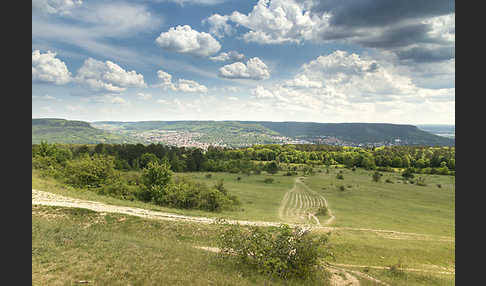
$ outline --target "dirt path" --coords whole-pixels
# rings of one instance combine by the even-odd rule
[[[319,227],[331,224],[335,219],[335,218],[328,206],[327,200],[321,195],[311,189],[302,182],[302,176],[295,179],[293,188],[288,191],[283,197],[279,211],[279,218],[285,222],[301,224],[308,224]],[[325,222],[321,223],[315,214],[321,206],[325,206],[328,210],[329,218]]]
[[[211,223],[215,222],[215,218],[188,216],[149,210],[139,208],[110,205],[98,202],[78,199],[71,198],[46,192],[32,189],[32,204],[39,205],[70,207],[90,209],[97,212],[114,213],[119,213],[141,217],[145,218],[165,220],[176,221],[184,221],[206,223]],[[269,226],[278,226],[282,223],[274,222],[255,221],[235,220],[227,220],[228,223],[234,224],[238,223],[242,225]]]
[[[206,223],[211,223],[215,222],[215,218],[188,216],[149,210],[132,207],[117,206],[105,204],[99,202],[77,199],[63,196],[47,192],[32,189],[32,204],[43,205],[67,207],[84,208],[99,212],[116,213],[121,213],[146,218],[175,221],[173,220]],[[454,242],[453,238],[444,236],[420,234],[416,233],[408,233],[389,230],[383,230],[363,228],[340,227],[322,226],[315,224],[306,224],[313,230],[320,231],[347,230],[373,232],[385,238],[394,239],[419,240],[436,241],[446,241]],[[269,226],[280,226],[282,222],[249,221],[243,220],[226,220],[230,223],[238,223],[242,225]],[[285,214],[288,216],[295,216],[296,209],[281,209],[280,214]],[[292,227],[301,226],[303,224],[285,223]],[[288,199],[288,192],[284,197],[283,202]],[[282,206],[286,205],[282,202]]]

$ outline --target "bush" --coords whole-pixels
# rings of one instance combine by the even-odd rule
[[[209,178],[208,179],[212,177],[212,175],[213,174],[209,173],[205,175],[205,178]]]
[[[103,186],[98,189],[98,193],[101,195],[105,195],[125,200],[129,200],[132,201],[136,199],[137,199],[137,194],[139,190],[139,187],[131,185],[128,184],[120,180],[114,180],[111,183]]]
[[[319,215],[324,216],[328,214],[328,208],[324,206],[320,206],[322,207],[319,207],[316,213],[316,215]]]
[[[345,191],[345,186],[341,185],[340,187],[339,185],[339,190],[341,191]]]
[[[274,179],[272,178],[265,178],[264,181],[264,183],[270,184],[274,182]]]
[[[372,180],[375,182],[379,182],[381,178],[384,175],[380,173],[376,171],[377,172],[374,172],[372,176]]]
[[[416,185],[421,186],[426,186],[427,184],[425,182],[425,178],[421,177],[418,177],[416,180]]]
[[[336,177],[338,179],[344,180],[344,178],[342,174],[340,173],[341,174],[337,174]]]
[[[392,183],[393,185],[393,181],[391,181],[391,180],[387,178],[385,181],[387,183]]]
[[[64,173],[65,173],[66,182],[72,186],[84,188],[97,188],[102,186],[107,183],[108,180],[112,179],[115,173],[114,166],[114,158],[106,155],[95,154],[92,156],[85,154],[80,157],[80,158],[67,162]]]
[[[402,177],[406,179],[410,179],[414,178],[413,171],[411,168],[407,168],[402,174]]]
[[[307,230],[300,228],[293,229],[286,225],[283,225],[277,228],[264,228],[255,226],[243,227],[237,224],[228,224],[224,223],[217,242],[223,258],[228,259],[234,258],[238,262],[253,267],[259,272],[270,277],[278,277],[284,279],[296,277],[305,279],[310,277],[315,273],[318,268],[318,259],[321,251],[323,251],[325,256],[330,255],[325,251],[321,250],[328,240],[327,235],[320,235],[312,234]]]

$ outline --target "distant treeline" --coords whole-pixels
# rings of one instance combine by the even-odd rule
[[[138,170],[144,168],[154,158],[168,161],[173,172],[188,172],[201,171],[242,173],[257,172],[268,169],[271,163],[276,163],[280,165],[293,164],[304,164],[313,166],[324,165],[343,165],[348,168],[359,167],[369,170],[389,171],[393,168],[407,168],[416,173],[455,175],[455,147],[398,146],[374,147],[367,148],[309,144],[283,145],[256,145],[249,147],[234,149],[218,147],[209,147],[207,151],[197,148],[179,147],[156,144],[145,145],[141,144],[102,144],[90,145],[58,144],[59,148],[68,150],[74,158],[84,153],[109,155],[114,157],[115,168],[121,170]],[[40,144],[32,144],[33,154],[37,152]]]

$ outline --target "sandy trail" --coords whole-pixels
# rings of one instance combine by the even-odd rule
[[[175,221],[183,221],[205,223],[209,224],[215,222],[217,218],[187,216],[157,211],[153,211],[139,208],[110,205],[98,202],[72,198],[38,190],[32,189],[32,204],[37,205],[42,205],[66,207],[80,208],[84,208],[99,212],[114,213],[119,213],[146,218]],[[315,231],[319,231],[348,230],[374,232],[386,238],[395,239],[438,241],[455,241],[451,237],[413,233],[408,233],[389,230],[383,230],[363,228],[339,227],[321,226],[313,224],[304,225]],[[267,226],[280,226],[282,222],[251,221],[243,220],[225,220],[229,223],[234,224],[238,223],[242,225]],[[280,214],[295,215],[292,211],[296,211],[296,209],[284,208],[285,204],[282,202],[280,210]],[[289,223],[285,223],[292,227],[302,226],[302,224]],[[284,196],[284,200],[289,201],[290,196]]]

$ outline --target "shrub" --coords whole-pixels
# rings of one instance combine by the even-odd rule
[[[114,158],[110,156],[98,154],[91,155],[85,154],[75,160],[68,161],[66,165],[65,172],[66,181],[67,183],[76,187],[87,188],[95,188],[103,186],[106,182],[114,176]]]
[[[277,228],[264,228],[255,226],[243,227],[237,224],[227,224],[223,223],[217,243],[221,251],[222,257],[226,259],[236,259],[236,261],[245,265],[249,265],[264,275],[286,279],[296,277],[305,279],[310,277],[315,273],[318,268],[318,260],[321,250],[326,255],[331,255],[321,248],[327,243],[328,237],[325,235],[312,234],[307,230],[300,228],[293,229],[286,225],[283,225]]]
[[[211,175],[213,174],[209,173],[205,175],[205,178],[210,178],[213,176]]]
[[[344,178],[342,174],[340,173],[336,175],[336,178],[339,179],[344,180]]]
[[[421,186],[426,186],[427,184],[425,182],[425,178],[421,177],[418,177],[416,180],[416,185]]]
[[[341,191],[345,191],[345,186],[341,185],[340,187],[339,185],[339,190]]]
[[[391,180],[387,178],[385,181],[387,183],[392,183],[393,185],[393,181],[391,181]]]
[[[372,176],[372,180],[375,182],[379,182],[380,180],[383,175],[384,174],[382,174],[377,171],[375,172],[374,172]]]
[[[316,215],[320,215],[324,216],[328,214],[328,208],[324,206],[320,206],[322,207],[319,207],[316,213]]]
[[[410,179],[414,178],[413,171],[411,168],[407,168],[402,174],[402,177],[406,179]]]
[[[264,183],[270,184],[274,182],[274,179],[272,178],[265,178],[264,181]]]

